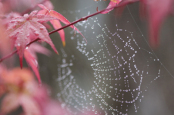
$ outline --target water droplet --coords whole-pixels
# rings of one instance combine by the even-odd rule
[[[34,32],[37,37],[39,34],[38,32]]]
[[[27,34],[27,39],[30,35],[31,34]]]
[[[44,30],[44,27],[40,27],[40,30]]]
[[[91,29],[94,29],[94,25],[93,26],[92,24]]]
[[[28,14],[24,14],[24,17],[27,18],[30,16]]]

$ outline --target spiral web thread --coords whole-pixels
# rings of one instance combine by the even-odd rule
[[[60,54],[61,59],[58,59],[58,76],[56,80],[57,84],[59,88],[57,95],[58,100],[62,103],[62,108],[66,108],[71,114],[88,114],[91,112],[102,115],[104,114],[108,115],[125,114],[132,112],[137,113],[139,109],[139,105],[144,97],[144,94],[152,83],[157,80],[166,69],[165,68],[155,54],[150,48],[141,32],[134,22],[133,18],[124,19],[123,23],[119,24],[119,22],[112,13],[103,16],[107,17],[111,17],[113,19],[112,22],[104,21],[100,16],[92,17],[85,21],[81,22],[76,25],[82,33],[86,38],[88,42],[87,44],[80,35],[74,35],[74,31],[70,32],[71,36],[68,43],[73,45],[65,47],[67,48],[62,48]],[[86,11],[86,15],[91,13],[89,11],[90,7],[87,7],[82,10],[69,11],[65,11],[64,14],[71,15],[75,16],[81,12]],[[127,14],[130,18],[132,16],[130,12]],[[134,25],[133,29],[129,27]],[[122,24],[126,24],[123,28]],[[75,18],[79,18],[78,16]]]

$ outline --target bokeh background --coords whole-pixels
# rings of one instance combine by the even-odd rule
[[[88,42],[86,46],[83,38],[79,33],[75,33],[71,28],[65,28],[66,42],[66,46],[62,47],[61,39],[57,33],[52,34],[51,37],[60,55],[55,54],[47,44],[48,48],[52,51],[52,55],[48,57],[38,54],[39,66],[42,81],[50,86],[52,97],[60,101],[62,107],[74,114],[87,114],[91,111],[101,115],[108,114],[108,115],[113,114],[146,115],[173,115],[174,111],[174,101],[173,97],[174,93],[173,89],[174,87],[174,49],[173,30],[174,28],[173,17],[167,17],[161,27],[160,34],[160,46],[156,49],[151,48],[148,43],[148,23],[146,19],[140,18],[139,3],[135,3],[124,7],[124,11],[120,12],[117,10],[105,15],[101,14],[88,19],[88,21],[81,22],[75,25],[83,34]],[[55,10],[62,14],[71,22],[93,13],[96,12],[97,7],[100,10],[107,7],[109,1],[77,0],[52,0]],[[127,61],[131,56],[127,56],[127,53],[135,54],[135,62],[129,61],[133,72],[130,72],[129,68],[126,64],[120,68],[119,62],[109,63],[109,61],[98,67],[111,67],[115,65],[118,69],[114,70],[119,74],[113,74],[112,71],[100,72],[94,72],[97,62],[95,62],[87,59],[89,58],[79,49],[91,52],[91,50],[98,51],[102,48],[105,55],[109,49],[111,56],[107,55],[106,58],[112,60],[112,56],[116,55],[120,63],[124,63],[121,60],[122,55]],[[127,41],[126,36],[132,37],[130,44],[133,48],[135,52],[131,52],[131,50],[125,51],[125,43],[122,41]],[[140,90],[126,92],[119,94],[117,93],[121,90],[127,89],[132,90],[140,87]],[[140,70],[140,75],[136,74],[131,77],[131,73],[135,73],[138,71],[132,65],[136,64],[138,70]],[[123,50],[119,55],[113,44],[114,44]],[[99,55],[95,56],[95,54],[89,53],[89,57],[100,58]],[[125,104],[125,100],[135,100],[129,104]],[[110,83],[102,79],[104,78],[111,78]],[[101,47],[102,43],[107,45],[107,49]],[[129,83],[129,87],[124,85],[126,79]],[[112,99],[116,99],[124,101],[123,104]],[[104,93],[98,90],[100,89],[106,89]],[[116,35],[111,35],[108,30],[113,33],[116,32]],[[104,57],[98,62],[105,62]],[[128,32],[123,32],[116,29],[122,29]],[[104,37],[97,38],[98,35],[104,35]],[[101,74],[101,84],[99,81],[99,77]],[[113,86],[113,89],[109,90],[109,86]],[[112,80],[117,78],[122,78],[119,80]],[[127,74],[128,78],[123,79]],[[60,80],[61,77],[65,77],[64,79]],[[112,97],[108,98],[107,94]],[[68,67],[71,71],[67,71]],[[67,83],[71,83],[69,87]],[[114,84],[122,84],[118,86]],[[92,95],[88,93],[92,91]],[[110,106],[114,107],[111,110]],[[102,96],[100,99],[98,95]],[[138,96],[134,98],[131,96]],[[101,102],[104,100],[105,104]],[[114,111],[116,108],[118,112]],[[136,50],[139,53],[135,53]],[[92,66],[93,62],[95,66]]]
[[[173,42],[173,28],[174,28],[172,16],[167,18],[162,25],[160,32],[160,46],[156,49],[151,49],[148,44],[148,23],[146,19],[141,19],[139,13],[139,3],[135,3],[125,7],[123,13],[119,12],[113,11],[108,15],[101,15],[95,16],[99,19],[99,24],[106,24],[110,31],[114,31],[116,23],[120,28],[133,32],[133,37],[137,42],[139,46],[134,50],[138,50],[139,47],[141,47],[141,53],[136,55],[136,63],[139,64],[140,70],[142,69],[145,72],[149,72],[148,76],[144,75],[143,78],[141,90],[142,90],[144,98],[138,97],[143,99],[140,103],[138,100],[135,104],[139,106],[136,113],[134,104],[130,105],[128,109],[129,109],[128,114],[133,115],[137,114],[140,115],[172,115],[174,111],[173,112],[173,107],[174,103],[173,98],[174,91],[173,90],[174,76],[173,48],[174,50]],[[49,84],[52,90],[53,97],[59,100],[67,101],[61,97],[57,97],[57,94],[62,91],[59,87],[57,80],[58,76],[58,66],[63,58],[64,53],[61,52],[61,48],[65,51],[67,55],[75,55],[72,70],[75,71],[73,74],[75,80],[78,85],[86,91],[90,90],[94,80],[93,74],[89,64],[90,63],[85,56],[83,56],[80,52],[76,50],[77,41],[71,39],[72,35],[75,39],[81,39],[81,43],[83,41],[81,36],[76,34],[77,35],[69,34],[72,33],[72,29],[70,28],[65,29],[66,39],[66,47],[62,46],[60,38],[58,34],[51,35],[53,41],[61,55],[56,55],[54,54],[50,57],[40,56],[39,60],[40,68],[42,79],[45,83]],[[97,12],[96,11],[97,6],[99,10],[104,8],[108,5],[109,1],[102,1],[96,2],[92,0],[75,0],[71,1],[67,0],[61,1],[62,0],[52,1],[54,6],[56,10],[65,16],[68,20],[73,21],[85,16],[89,13]],[[91,37],[96,37],[92,35],[93,30],[96,33],[103,33],[101,28],[90,29],[82,27],[77,24],[77,26],[82,33],[86,38],[88,42],[88,48],[97,47],[97,43],[94,45],[90,45],[95,41],[92,41]],[[108,100],[108,104],[117,107],[122,106],[116,102],[114,105],[114,101]],[[74,111],[78,111],[78,109],[72,107],[74,106],[65,102],[66,107],[68,107]],[[98,104],[96,101],[95,108],[101,111],[99,114],[105,114]],[[118,46],[123,48],[123,44],[118,42],[117,41]],[[150,67],[145,69],[140,66],[147,66],[149,63]],[[88,23],[89,22],[92,28],[93,22],[89,19]],[[159,62],[155,62],[151,60],[158,59],[161,61]],[[113,90],[111,96],[116,96]],[[151,56],[146,52],[151,52],[152,54]],[[129,98],[129,96],[124,98],[125,100]],[[135,84],[131,84],[130,88]],[[122,114],[120,113],[114,112],[116,114]],[[72,101],[75,105],[77,103]],[[114,49],[113,52],[117,53]],[[116,78],[114,75],[111,77]],[[92,102],[95,103],[96,99]],[[108,112],[110,115],[112,112]],[[125,55],[124,53],[120,55]],[[159,77],[155,79],[158,75]],[[126,22],[129,21],[129,24]],[[84,31],[85,28],[86,34]],[[157,73],[160,71],[160,74]],[[125,113],[123,110],[119,110],[122,111]],[[75,98],[79,98],[78,96]],[[125,74],[119,74],[124,75]],[[79,104],[76,105],[79,106]]]

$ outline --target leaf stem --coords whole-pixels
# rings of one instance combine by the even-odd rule
[[[4,56],[4,57],[0,59],[0,63],[6,59],[9,58],[16,53],[17,53],[17,50],[14,51],[6,56]]]
[[[17,50],[14,51],[6,56],[0,59],[0,63],[6,59],[9,58],[16,53],[17,53]],[[26,47],[39,40],[39,38],[36,39],[27,44]]]
[[[106,10],[111,10],[111,9],[123,6],[127,4],[133,3],[138,1],[140,0],[136,0],[127,2],[120,3],[120,4],[110,8],[104,9],[95,13],[92,14],[85,17],[83,17],[73,22],[72,22],[69,24],[57,29],[50,32],[49,31],[49,35],[56,32],[68,27],[82,21],[86,20],[91,17],[95,16],[102,13],[103,12],[108,11]]]
[[[119,7],[124,6],[127,4],[133,3],[138,1],[140,0],[133,0],[135,1],[124,2],[124,1],[118,5],[114,6],[115,7],[107,8],[92,14],[85,17],[83,17],[69,24],[57,29],[50,32],[49,31],[49,35],[61,30],[66,28],[79,22],[86,20],[91,17],[95,16],[102,13],[103,12],[108,11],[106,10],[111,10],[111,9]],[[9,58],[16,53],[17,53],[17,50],[14,51],[6,56],[0,59],[0,62],[4,61],[5,59]],[[32,41],[28,44],[27,43],[26,47],[39,40],[41,39],[38,38]],[[38,6],[34,6],[34,7],[26,11],[27,12],[31,11],[31,10],[36,7]],[[44,0],[43,2],[47,1],[48,0]]]

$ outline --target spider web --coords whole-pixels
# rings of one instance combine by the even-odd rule
[[[60,48],[57,67],[58,73],[56,83],[59,89],[57,92],[57,99],[61,102],[62,108],[66,108],[71,114],[91,114],[91,112],[101,115],[114,115],[119,114],[123,115],[128,114],[138,114],[142,103],[144,103],[144,95],[148,92],[149,88],[153,83],[155,81],[162,76],[168,76],[173,77],[154,52],[149,46],[147,41],[138,24],[137,18],[128,7],[126,7],[120,18],[115,17],[115,11],[105,15],[98,15],[82,22],[79,22],[76,26],[86,38],[88,43],[84,41],[83,37],[78,34],[74,35],[74,31],[68,29],[65,31],[70,31],[70,36],[66,36],[67,47],[63,48]],[[101,1],[95,2],[94,1],[74,0],[75,7],[69,6],[69,10],[65,10],[62,14],[66,16],[69,19],[75,20],[95,12],[95,8],[99,7],[99,9],[107,6],[108,2]],[[85,3],[85,6],[80,5]]]

